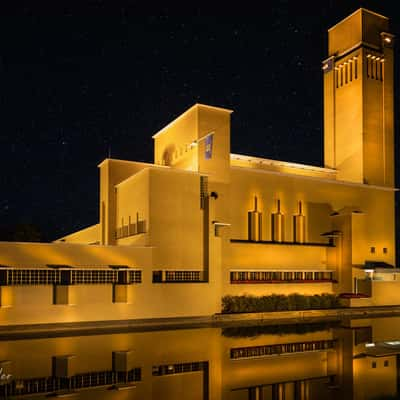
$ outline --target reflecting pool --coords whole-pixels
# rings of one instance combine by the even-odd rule
[[[239,326],[224,328],[181,329],[107,334],[103,332],[93,335],[19,339],[8,338],[0,341],[0,397],[12,399],[47,399],[51,397],[70,397],[74,399],[145,399],[160,400],[178,399],[195,400],[222,399],[242,400],[371,399],[396,398],[399,389],[400,317],[349,320],[341,323],[323,323],[303,325],[260,326]]]

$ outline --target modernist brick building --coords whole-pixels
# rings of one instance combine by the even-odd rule
[[[393,37],[389,32],[388,19],[371,11],[360,9],[329,30],[329,58],[323,62],[324,90],[324,145],[325,167],[318,167],[258,158],[230,153],[230,110],[206,105],[196,104],[153,136],[155,147],[154,164],[106,158],[100,165],[100,223],[50,243],[0,243],[1,324],[163,317],[213,314],[221,311],[221,296],[244,294],[337,293],[352,297],[351,306],[399,304],[400,275],[395,262],[394,184],[393,47]]]

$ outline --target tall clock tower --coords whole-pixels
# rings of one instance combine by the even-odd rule
[[[328,58],[323,62],[324,84],[324,162],[326,167],[337,169],[337,179],[372,185],[394,187],[394,131],[393,76],[393,52],[394,36],[388,32],[389,28],[388,18],[365,9],[361,8],[328,30]]]

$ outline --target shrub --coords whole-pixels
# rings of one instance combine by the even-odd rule
[[[259,296],[259,297],[250,295],[234,296],[224,296],[222,299],[222,313],[270,312],[275,311],[300,310],[319,309],[328,309],[341,307],[340,299],[333,294],[326,293],[319,295],[311,295],[309,296],[296,293],[288,295],[274,294],[266,296]]]

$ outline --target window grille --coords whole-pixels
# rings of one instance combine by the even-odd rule
[[[56,284],[60,283],[60,276],[59,271],[55,270],[39,269],[9,269],[5,270],[7,277],[6,279],[7,285],[31,285]]]
[[[201,270],[196,271],[190,270],[165,270],[163,271],[153,271],[153,283],[172,282],[180,283],[185,282],[203,282],[203,274]]]
[[[230,358],[234,359],[255,358],[276,355],[280,355],[303,352],[320,351],[324,351],[332,349],[335,347],[336,340],[321,340],[319,341],[292,343],[280,344],[272,345],[256,346],[237,348],[232,348],[230,351]]]
[[[53,392],[64,389],[74,390],[91,387],[110,385],[121,383],[141,382],[141,368],[135,368],[125,372],[103,371],[78,374],[68,378],[47,377],[26,379],[19,380],[17,379],[5,385],[0,385],[0,394],[5,394],[6,392],[8,396],[17,396],[41,393],[46,393]]]
[[[205,208],[205,204],[208,194],[208,177],[206,176],[200,176],[200,209],[204,209]]]
[[[96,269],[72,269],[68,270],[46,269],[4,269],[0,271],[0,285],[50,285],[63,284],[65,280],[63,274],[67,273],[68,284],[112,284],[118,282],[118,270]],[[142,270],[128,270],[128,283],[141,283],[142,275]]]
[[[208,361],[202,361],[200,362],[183,363],[167,365],[153,366],[152,371],[152,376],[159,376],[191,372],[207,370],[208,366]]]
[[[138,270],[134,270],[132,271],[128,271],[129,281],[129,283],[141,283],[142,281],[142,271]]]
[[[230,279],[231,283],[290,283],[313,282],[329,282],[333,281],[333,271],[257,271],[248,271],[230,271]]]

